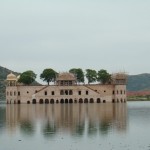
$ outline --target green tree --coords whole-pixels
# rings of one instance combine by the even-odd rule
[[[33,71],[29,70],[27,71],[26,71],[21,74],[19,79],[18,82],[28,85],[29,85],[34,82],[36,78],[36,75]]]
[[[49,86],[50,81],[51,82],[55,82],[57,74],[57,72],[50,68],[46,68],[48,69],[44,69],[41,75],[40,76],[40,77],[42,80],[47,82]]]
[[[82,69],[80,68],[73,68],[69,70],[69,72],[74,74],[76,76],[77,80],[77,82],[81,83],[82,82],[83,84],[84,80],[84,73]]]
[[[97,79],[97,72],[94,70],[90,69],[86,69],[86,77],[88,81],[88,84],[96,81]]]
[[[99,71],[98,72],[97,77],[98,75],[97,80],[97,81],[101,82],[103,84],[110,83],[111,79],[111,76],[106,70],[102,69]]]

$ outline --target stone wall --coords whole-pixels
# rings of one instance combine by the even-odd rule
[[[86,102],[91,103],[96,102],[100,103],[101,102],[125,102],[126,100],[126,85],[106,85],[97,84],[93,85],[84,85],[64,86],[8,86],[6,89],[6,97],[7,103],[33,103],[33,99],[35,103],[61,103],[70,103],[82,103]],[[65,94],[61,94],[61,91],[65,92],[63,93]]]

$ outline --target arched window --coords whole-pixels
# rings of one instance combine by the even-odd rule
[[[60,93],[60,95],[64,95],[64,90],[61,90]]]
[[[114,100],[113,98],[112,103],[115,103],[115,99]]]
[[[90,100],[90,103],[94,103],[94,99],[92,97]]]
[[[65,103],[68,103],[68,99],[65,99]]]
[[[20,96],[20,91],[18,91],[18,96]]]
[[[73,103],[73,100],[71,99],[69,99],[69,103]]]
[[[84,103],[88,103],[88,99],[86,97],[84,100]]]
[[[68,95],[68,90],[65,90],[65,95]]]
[[[77,100],[75,98],[74,103],[77,103]]]
[[[101,99],[99,98],[97,98],[97,103],[101,103]]]
[[[73,91],[71,90],[69,90],[69,95],[73,95]]]
[[[81,97],[79,100],[79,103],[83,103],[83,99]]]
[[[45,99],[45,104],[48,104],[49,102],[49,100],[47,99]]]
[[[64,103],[64,99],[62,99],[61,98],[60,103]]]
[[[117,89],[117,94],[119,94],[118,90]]]
[[[120,94],[122,95],[122,90],[120,90]]]
[[[86,95],[90,94],[88,93],[90,92],[86,91]]]
[[[40,99],[39,102],[41,104],[43,104],[43,99]]]
[[[36,99],[33,99],[32,102],[34,104],[36,104]]]
[[[52,104],[54,104],[54,99],[51,99],[50,102]]]

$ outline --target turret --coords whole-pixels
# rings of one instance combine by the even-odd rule
[[[112,74],[112,84],[121,85],[126,85],[127,83],[127,74],[123,73],[114,73],[116,74]]]
[[[7,75],[7,80],[6,78],[7,86],[16,86],[17,82],[17,77],[12,73],[11,73]]]

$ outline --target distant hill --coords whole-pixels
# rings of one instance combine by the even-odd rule
[[[8,69],[1,66],[0,67],[0,100],[4,100],[5,98],[5,81],[7,77],[7,75],[11,73],[11,72],[16,75],[16,76],[20,74],[21,73],[15,72],[13,71]],[[41,85],[37,82],[34,82],[33,85]]]
[[[127,90],[130,91],[145,91],[150,90],[150,74],[146,73],[145,74],[133,75],[129,75],[128,77]]]

